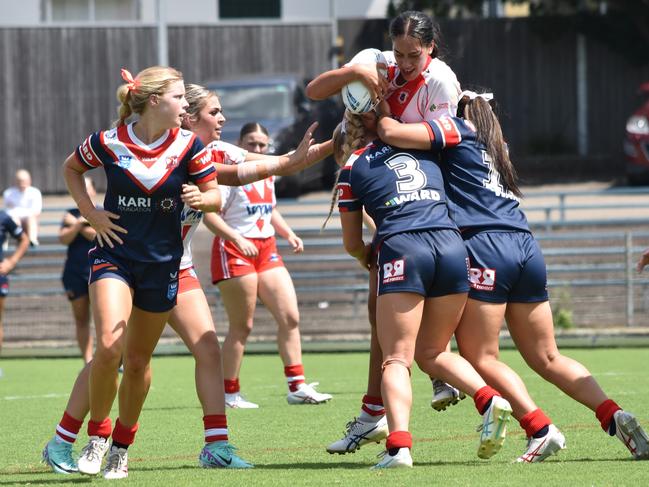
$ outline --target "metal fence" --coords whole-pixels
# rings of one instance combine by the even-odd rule
[[[638,276],[633,267],[641,251],[649,247],[649,188],[569,192],[538,191],[528,195],[525,204],[531,224],[542,247],[547,263],[552,306],[560,324],[582,328],[606,329],[624,327],[630,330],[649,326],[649,274]],[[329,203],[320,197],[298,200],[280,200],[279,207],[288,222],[305,241],[306,253],[295,256],[282,241],[279,246],[297,288],[301,317],[301,331],[305,340],[351,340],[366,337],[368,332],[366,315],[367,274],[342,249],[338,216],[334,215],[325,232],[319,230]],[[59,347],[74,344],[74,323],[59,280],[65,249],[54,236],[65,208],[50,208],[43,216],[43,236],[39,247],[30,250],[11,277],[11,292],[5,303],[5,350]],[[200,228],[193,240],[194,262],[211,304],[219,334],[225,333],[225,314],[216,288],[209,284],[211,234]],[[276,327],[271,315],[261,305],[256,313],[253,339],[273,342]],[[640,216],[619,216],[632,207]],[[166,330],[165,339],[173,340],[173,332]],[[598,216],[583,217],[583,212],[591,212]]]

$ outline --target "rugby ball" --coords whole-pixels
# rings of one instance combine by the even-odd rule
[[[370,92],[364,84],[360,81],[354,81],[344,86],[341,91],[341,95],[345,106],[349,111],[355,114],[361,114],[370,111],[373,107],[374,101]],[[368,64],[385,63],[384,57],[381,51],[377,49],[364,49],[355,55],[346,65],[361,64]],[[385,70],[381,70],[383,75],[385,75]]]

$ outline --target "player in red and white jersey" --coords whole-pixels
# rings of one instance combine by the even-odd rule
[[[342,67],[321,74],[309,83],[306,89],[306,95],[315,100],[324,99],[339,93],[342,87],[353,81],[362,81],[377,100],[384,99],[390,104],[393,117],[405,123],[414,123],[437,118],[443,115],[455,116],[457,110],[458,98],[461,91],[456,75],[448,65],[438,57],[440,40],[439,26],[429,17],[422,12],[406,11],[391,21],[389,30],[393,45],[392,51],[366,50],[373,51],[378,62],[371,64],[347,64]]]
[[[331,395],[318,392],[313,385],[306,383],[302,362],[297,299],[292,281],[276,248],[275,232],[287,239],[295,252],[303,251],[303,243],[290,228],[275,207],[274,178],[270,177],[263,180],[236,188],[221,186],[223,205],[220,215],[212,214],[206,216],[205,223],[216,235],[212,249],[212,282],[218,284],[230,324],[223,346],[223,362],[225,382],[226,404],[234,408],[258,408],[257,404],[248,401],[241,395],[239,377],[245,344],[252,328],[256,302],[258,296],[276,319],[278,326],[278,345],[289,389],[287,397],[289,404],[316,404],[331,400]],[[242,128],[239,144],[245,149],[264,151],[268,148],[268,131],[259,124],[249,123]],[[244,151],[221,143],[222,157],[229,162],[246,165]]]

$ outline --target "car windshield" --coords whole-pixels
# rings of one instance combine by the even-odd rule
[[[215,90],[220,98],[225,117],[229,119],[242,119],[251,120],[288,118],[292,116],[292,103],[291,92],[288,85],[279,84],[277,85],[253,86],[237,86],[219,87]]]

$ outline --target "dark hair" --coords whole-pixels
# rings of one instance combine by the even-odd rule
[[[239,136],[239,140],[242,140],[247,134],[256,132],[260,132],[269,137],[269,131],[262,125],[257,122],[249,122],[242,126]]]
[[[485,146],[487,154],[491,157],[494,166],[507,188],[517,197],[522,197],[522,193],[518,187],[515,169],[509,157],[508,149],[503,136],[501,126],[489,102],[480,96],[470,99],[467,95],[459,99],[457,115],[469,121],[475,126],[477,133],[477,140]]]
[[[392,40],[400,37],[407,36],[420,40],[421,44],[425,46],[433,44],[432,58],[438,57],[440,53],[441,32],[438,24],[432,18],[420,11],[405,11],[392,20],[389,27],[389,35]]]

